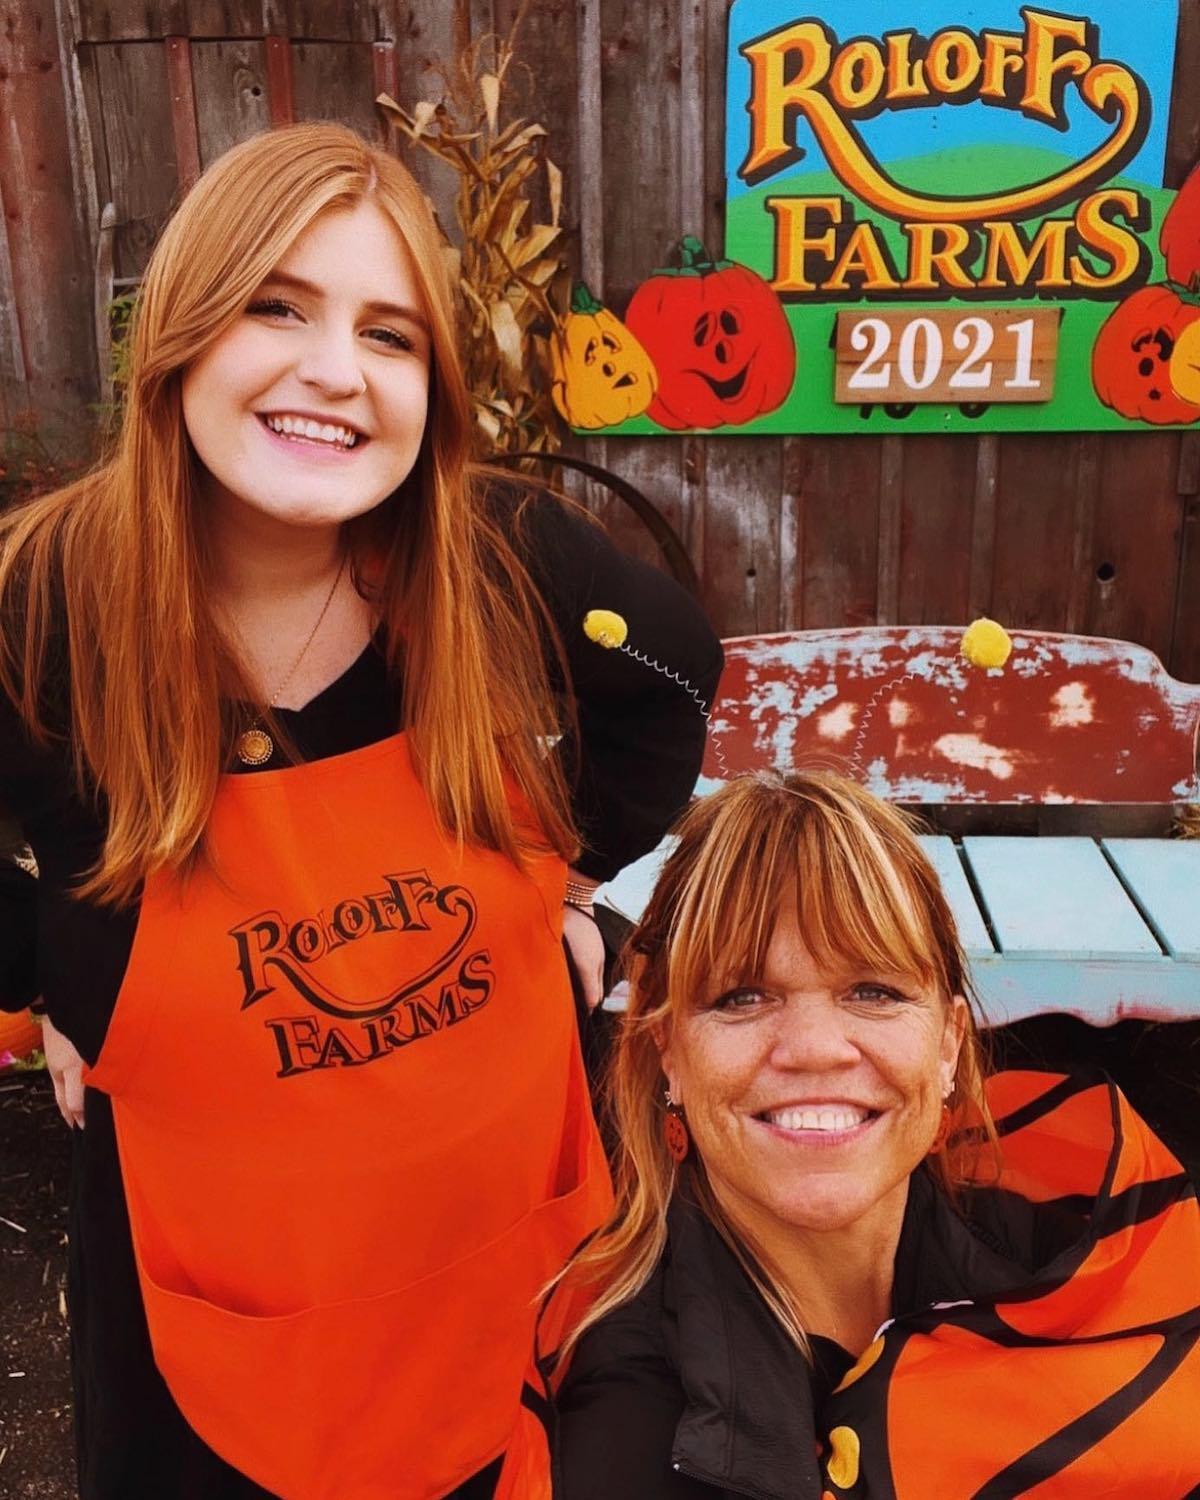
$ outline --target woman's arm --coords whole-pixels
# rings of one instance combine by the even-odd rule
[[[558,1461],[555,1500],[677,1500],[715,1500],[717,1492],[710,1486],[676,1471],[671,1464],[671,1446],[682,1405],[668,1384],[645,1369],[625,1367],[598,1373],[570,1391],[558,1417]]]
[[[0,819],[0,1010],[17,1011],[40,1001],[37,959],[36,876],[13,856],[24,846],[19,827],[9,818]],[[42,1014],[42,1045],[60,1114],[68,1125],[84,1128],[83,1059],[73,1044]]]
[[[0,1010],[19,1011],[36,1001],[40,990],[37,968],[37,881],[23,826],[29,797],[38,780],[38,757],[29,742],[18,712],[7,696],[0,692]]]
[[[602,647],[585,637],[582,620],[590,609],[614,610],[627,621],[628,644],[689,683],[706,704],[712,704],[723,661],[720,643],[697,601],[660,570],[622,554],[599,527],[551,497],[540,496],[529,503],[522,516],[523,548],[532,577],[543,594],[562,639],[579,719],[575,812],[585,845],[576,870],[586,879],[602,882],[655,846],[690,797],[703,758],[706,724],[696,700],[678,682],[619,651]]]
[[[583,1338],[556,1403],[556,1500],[716,1500],[714,1488],[675,1471],[671,1459],[675,1433],[686,1402],[679,1380],[666,1358],[646,1307],[640,1301],[617,1310]]]
[[[33,1003],[38,994],[36,951],[36,879],[30,872],[16,863],[8,846],[20,842],[7,819],[0,838],[6,847],[0,850],[0,1009],[18,1011]]]
[[[38,960],[38,884],[20,823],[29,805],[47,800],[46,781],[54,752],[38,751],[31,745],[14,705],[0,694],[0,806],[13,809],[16,815],[0,815],[0,1009],[16,1011],[32,1005],[41,1010],[41,985]],[[60,1113],[67,1125],[84,1127],[83,1059],[73,1043],[42,1014],[42,1045]]]

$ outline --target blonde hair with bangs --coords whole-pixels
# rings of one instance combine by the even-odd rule
[[[256,698],[207,605],[206,561],[196,459],[185,431],[181,397],[181,374],[227,330],[280,259],[322,213],[371,199],[394,224],[409,250],[429,323],[432,344],[430,412],[415,469],[391,497],[344,528],[357,580],[369,579],[391,668],[403,671],[406,728],[418,772],[443,827],[519,860],[526,846],[510,811],[503,778],[512,774],[549,846],[569,861],[579,850],[557,758],[543,755],[544,738],[562,730],[539,639],[555,639],[543,606],[485,497],[494,474],[470,461],[474,422],[457,349],[455,308],[438,231],[420,187],[398,161],[341,125],[305,124],[268,132],[234,147],[211,166],[188,193],[154,249],[138,298],[123,419],[111,456],[84,479],[0,518],[0,681],[38,744],[67,732],[81,790],[103,797],[108,841],[80,893],[111,904],[129,902],[153,870],[183,867],[198,849],[237,725],[230,704]],[[49,653],[66,658],[70,685],[69,730],[46,711]]]
[[[731,982],[760,977],[779,911],[794,899],[800,932],[817,963],[908,974],[949,1001],[954,994],[966,997],[971,1018],[961,1044],[951,1099],[952,1133],[946,1148],[929,1162],[947,1192],[987,1176],[997,1139],[984,1094],[986,1066],[966,963],[953,917],[935,872],[915,837],[916,822],[845,777],[822,769],[783,777],[767,773],[740,778],[693,804],[677,825],[678,844],[668,859],[625,952],[629,997],[608,1082],[608,1104],[618,1144],[615,1166],[616,1208],[612,1221],[582,1249],[564,1274],[571,1283],[599,1291],[565,1348],[569,1350],[590,1325],[638,1293],[656,1266],[666,1245],[668,1204],[678,1184],[708,1215],[791,1338],[808,1353],[802,1310],[793,1304],[763,1251],[730,1224],[718,1205],[695,1149],[678,1169],[665,1148],[662,1042],[679,1016]]]

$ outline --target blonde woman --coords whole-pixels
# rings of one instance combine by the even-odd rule
[[[702,747],[702,724],[672,683],[586,641],[579,624],[591,605],[620,609],[661,657],[711,695],[720,651],[696,606],[659,575],[620,558],[597,530],[547,498],[500,489],[470,462],[471,420],[437,234],[419,189],[398,163],[339,126],[308,125],[252,139],[216,162],[189,194],[155,250],[140,294],[123,425],[113,457],[82,481],[5,518],[0,529],[0,664],[5,692],[0,790],[37,854],[36,959],[6,943],[6,1004],[44,996],[47,1051],[61,1107],[77,1129],[70,1276],[81,1490],[84,1500],[535,1496],[543,1482],[528,1460],[522,1395],[535,1291],[606,1212],[610,1188],[589,1110],[562,937],[588,1000],[597,998],[600,942],[589,912],[594,883],[654,843],[691,788]]]
[[[630,993],[611,1088],[619,1145],[616,1218],[579,1254],[568,1276],[596,1297],[576,1335],[557,1416],[560,1500],[889,1500],[918,1495],[944,1500],[1025,1495],[1182,1499],[1200,1480],[1200,1215],[1187,1175],[1106,1080],[1032,1073],[985,1075],[961,947],[938,881],[903,815],[842,777],[818,773],[737,781],[692,807],[631,945]]]

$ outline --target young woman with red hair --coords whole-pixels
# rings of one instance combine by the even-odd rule
[[[161,237],[140,290],[123,424],[112,456],[85,479],[0,521],[0,793],[30,839],[41,879],[7,899],[3,1004],[44,997],[47,1051],[61,1106],[77,1129],[69,1269],[82,1496],[91,1500],[535,1496],[545,1480],[525,1460],[523,1391],[537,1291],[607,1211],[609,1187],[588,1104],[562,938],[589,1000],[598,999],[600,941],[587,908],[593,885],[651,846],[690,792],[702,751],[703,723],[675,684],[583,636],[587,608],[618,609],[657,656],[711,697],[720,649],[695,605],[665,578],[616,554],[599,530],[555,501],[502,484],[470,461],[472,425],[438,236],[420,190],[397,162],[339,126],[309,124],[241,144],[206,171]]]

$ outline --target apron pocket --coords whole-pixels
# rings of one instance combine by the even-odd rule
[[[228,1462],[285,1500],[436,1500],[502,1452],[516,1419],[522,1379],[530,1357],[539,1293],[603,1211],[608,1186],[603,1173],[594,1171],[568,1193],[540,1205],[497,1239],[417,1282],[367,1299],[330,1302],[281,1316],[255,1317],[161,1285],[149,1275],[138,1247],[139,1271],[156,1362],[189,1424]]]

